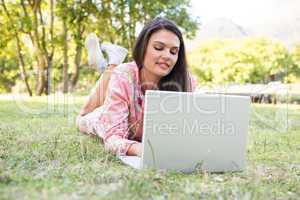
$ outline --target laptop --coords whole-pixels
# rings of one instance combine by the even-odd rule
[[[220,94],[208,94],[184,92],[158,91],[148,90],[145,96],[144,118],[142,144],[142,156],[118,156],[123,162],[137,169],[159,169],[174,170],[189,173],[198,170],[213,172],[240,171],[244,169],[246,164],[246,149],[248,128],[250,111],[250,97]]]

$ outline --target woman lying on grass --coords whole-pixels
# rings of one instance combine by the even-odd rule
[[[155,18],[143,28],[137,39],[133,52],[133,62],[125,63],[121,64],[127,55],[127,50],[116,45],[108,44],[99,46],[99,41],[96,35],[89,35],[86,42],[89,53],[89,64],[97,66],[100,69],[106,68],[96,85],[95,89],[90,95],[88,100],[84,105],[77,118],[76,124],[80,131],[89,134],[97,135],[103,139],[105,148],[119,155],[134,155],[141,156],[141,144],[143,125],[144,96],[146,90],[189,91],[193,91],[195,87],[195,82],[188,72],[183,37],[178,27],[172,21],[162,18]],[[108,56],[108,61],[105,60],[101,51],[105,51]]]

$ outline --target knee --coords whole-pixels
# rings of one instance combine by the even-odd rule
[[[78,115],[76,118],[75,126],[76,124],[76,126],[80,132],[85,132],[86,130],[85,120],[84,120],[83,116]]]

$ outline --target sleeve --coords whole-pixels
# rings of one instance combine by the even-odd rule
[[[126,155],[129,148],[132,144],[139,142],[130,140],[127,139],[129,134],[128,122],[129,112],[130,94],[131,88],[133,85],[129,83],[127,76],[115,69],[111,76],[109,83],[107,96],[104,103],[104,111],[102,115],[100,120],[104,128],[103,138],[105,149],[109,150],[118,155]]]
[[[198,84],[197,85],[197,80],[195,76],[189,72],[189,79],[191,88],[191,92],[195,92],[196,89]]]

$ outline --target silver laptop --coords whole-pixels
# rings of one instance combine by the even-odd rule
[[[130,156],[120,156],[119,158],[125,163],[137,169],[147,169],[151,168],[158,169],[176,170],[184,172],[192,172],[195,170],[200,170],[212,172],[239,171],[244,169],[246,158],[246,148],[250,109],[250,97],[219,94],[209,94],[163,91],[147,91],[145,97],[144,120],[142,144],[143,148],[142,157]]]

